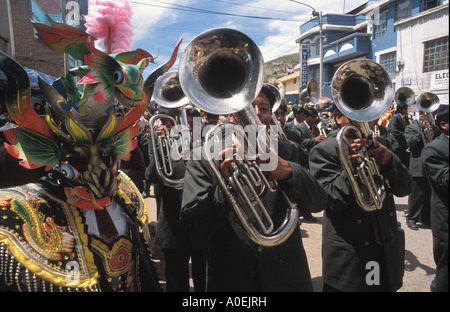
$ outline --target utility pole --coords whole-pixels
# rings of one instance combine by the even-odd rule
[[[322,15],[322,11],[319,12],[313,7],[308,4],[299,1],[291,0],[289,1],[306,6],[307,6],[313,10],[314,11],[312,13],[313,17],[318,17],[319,27],[319,55],[320,59],[319,70],[319,98],[323,96],[323,87],[324,83],[323,74],[323,34]]]

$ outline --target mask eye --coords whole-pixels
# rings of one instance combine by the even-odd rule
[[[113,79],[115,84],[122,84],[123,80],[124,80],[124,76],[123,72],[119,69],[120,70],[116,70],[113,75]]]
[[[80,175],[80,173],[73,167],[67,163],[62,162],[60,166],[60,170],[61,172],[67,179],[72,180],[77,180]]]

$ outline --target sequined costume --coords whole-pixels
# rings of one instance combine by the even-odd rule
[[[148,231],[146,206],[134,183],[120,170],[120,161],[129,159],[131,151],[136,147],[137,121],[148,106],[156,79],[173,66],[181,40],[177,45],[170,60],[153,71],[145,81],[141,73],[153,59],[150,54],[140,49],[111,56],[95,48],[92,42],[96,39],[77,29],[50,20],[51,26],[34,23],[38,37],[58,53],[68,53],[77,59],[82,59],[86,65],[71,72],[49,85],[39,79],[39,86],[47,100],[45,119],[40,117],[32,109],[29,79],[23,67],[0,51],[0,68],[7,77],[7,93],[6,104],[8,112],[16,124],[4,132],[8,142],[5,146],[9,153],[20,160],[20,165],[30,169],[44,167],[49,172],[36,183],[0,189],[0,291],[160,291],[160,286],[153,265],[149,248],[150,235]],[[83,93],[78,93],[73,76],[83,77],[78,83],[84,84]]]

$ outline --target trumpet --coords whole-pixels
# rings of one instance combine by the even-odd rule
[[[261,130],[261,123],[251,103],[261,90],[264,77],[264,63],[260,50],[248,36],[236,30],[224,28],[219,28],[207,31],[199,35],[188,44],[181,58],[179,66],[180,83],[186,95],[192,103],[201,109],[210,113],[220,115],[232,114],[237,123],[243,126],[252,125]],[[216,181],[220,190],[234,211],[247,235],[252,241],[261,246],[268,247],[279,245],[291,235],[297,225],[299,213],[296,204],[292,203],[283,191],[287,204],[286,217],[279,227],[275,229],[273,221],[260,198],[267,191],[276,191],[277,187],[276,181],[267,181],[259,166],[250,161],[244,152],[244,157],[232,163],[230,167],[232,174],[229,181],[225,180],[212,156],[212,148],[215,142],[224,137],[227,124],[217,125],[208,132],[206,140],[202,147],[202,159]],[[246,138],[242,127],[233,127],[233,133],[239,137]],[[248,149],[248,144],[243,145]]]
[[[368,122],[377,119],[386,112],[392,102],[393,94],[392,82],[388,74],[379,64],[367,59],[357,59],[346,62],[339,67],[332,80],[332,92],[334,100],[341,112],[349,118],[350,125],[345,126],[337,133],[338,149],[340,160],[347,175],[359,206],[365,211],[369,212],[382,208],[388,186],[388,181],[384,179],[374,158],[369,156],[365,147],[356,150],[361,155],[355,166],[349,161],[347,147],[344,142],[347,132],[353,132],[356,137],[372,139],[374,135],[369,127]]]
[[[166,114],[159,114],[155,115],[150,119],[149,124],[150,142],[155,164],[155,170],[157,175],[164,185],[178,189],[184,188],[184,177],[174,178],[173,161],[183,159],[190,152],[190,131],[188,125],[186,113],[186,106],[190,102],[184,94],[180,85],[177,72],[169,71],[162,75],[156,82],[152,99],[160,106],[175,111],[174,116]],[[157,134],[157,128],[167,121],[170,122],[172,126],[170,130],[164,130],[163,133]]]
[[[420,123],[418,124],[421,134],[424,145],[425,146],[433,140],[434,134],[432,127],[434,124],[434,119],[432,113],[438,109],[440,105],[439,97],[435,94],[430,92],[426,92],[422,94],[417,98],[418,107],[422,111],[425,118],[425,125]]]

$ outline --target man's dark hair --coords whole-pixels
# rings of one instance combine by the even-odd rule
[[[283,112],[284,113],[288,112],[287,111],[287,105],[283,102],[282,101],[279,107]]]
[[[314,108],[309,107],[305,109],[304,113],[306,117],[313,116],[318,116],[318,111]]]
[[[303,107],[299,106],[293,106],[293,110],[294,116],[300,115],[300,114],[304,113],[304,109],[305,110]]]
[[[449,120],[449,106],[447,105],[441,105],[436,112],[436,125],[438,125],[439,126],[442,121],[448,122]]]
[[[332,113],[334,117],[338,114],[339,115],[341,116],[344,115],[339,109],[336,104],[333,104],[330,110]]]
[[[407,109],[408,107],[409,106],[405,103],[398,103],[396,108],[397,110],[402,109]]]
[[[186,107],[186,114],[193,117],[201,117],[201,114],[193,107]]]

